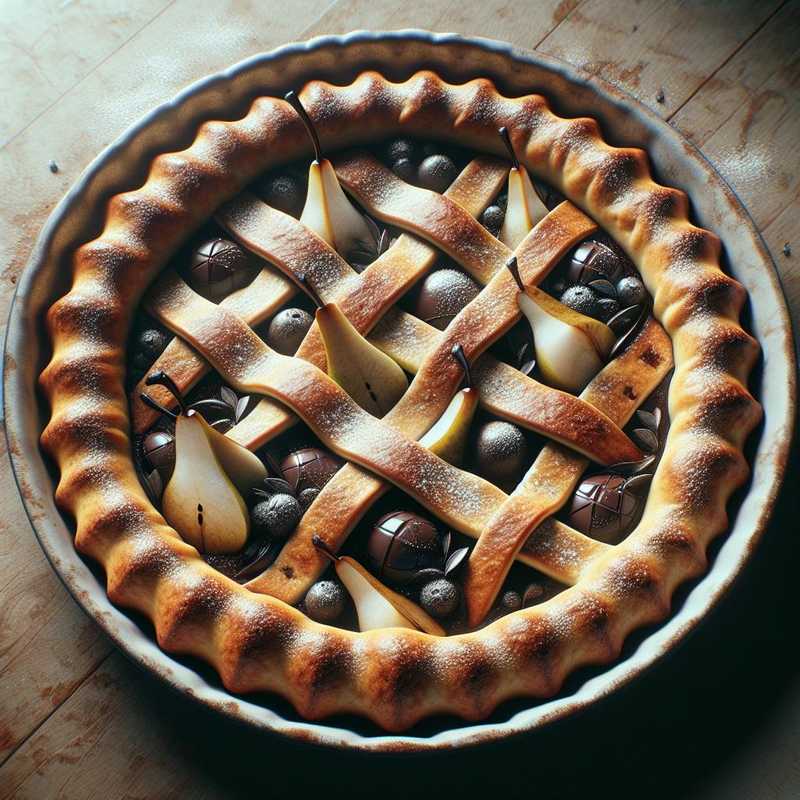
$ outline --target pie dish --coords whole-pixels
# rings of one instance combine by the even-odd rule
[[[515,612],[475,632],[438,639],[412,630],[359,634],[316,625],[303,614],[239,586],[214,571],[162,524],[135,477],[127,435],[127,398],[108,391],[121,386],[124,337],[101,345],[118,369],[100,367],[97,334],[118,335],[118,320],[129,321],[140,296],[191,227],[208,217],[239,190],[271,165],[309,152],[296,118],[281,101],[259,100],[243,122],[207,124],[187,153],[155,159],[156,179],[111,201],[106,235],[78,250],[76,287],[52,308],[54,356],[42,379],[55,411],[43,439],[62,466],[58,499],[78,520],[77,545],[105,565],[112,599],[152,615],[162,647],[210,659],[231,691],[271,688],[286,693],[303,715],[312,718],[347,709],[367,714],[387,729],[403,729],[425,715],[445,709],[471,719],[484,717],[502,698],[518,695],[550,696],[575,665],[613,660],[628,630],[666,615],[673,586],[704,568],[705,544],[725,528],[725,500],[747,473],[740,446],[760,414],[744,386],[757,349],[737,323],[744,291],[715,268],[719,245],[714,236],[687,223],[684,195],[649,182],[642,152],[603,146],[595,124],[585,119],[569,122],[551,116],[540,98],[502,99],[484,79],[455,87],[426,72],[395,86],[370,73],[343,88],[312,82],[300,95],[330,152],[401,134],[453,141],[475,153],[504,154],[495,129],[506,123],[523,164],[582,207],[638,261],[655,301],[655,314],[672,336],[677,368],[670,393],[671,427],[642,524],[621,544],[611,548],[591,546],[567,559],[562,545],[538,555],[576,585],[544,603]],[[193,338],[235,388],[274,390],[272,385],[234,377],[225,352],[250,338],[234,317],[223,317],[189,294],[180,282],[161,279],[148,297],[177,299],[171,324]],[[439,244],[449,231],[455,247],[472,236],[499,252],[493,272],[504,277],[503,291],[515,291],[509,274],[501,271],[507,255],[461,216],[457,225],[432,225],[423,217],[394,220]],[[372,163],[364,178],[363,160],[333,156],[340,178],[369,212],[369,197],[358,195],[355,181],[378,175],[384,188],[391,180]],[[485,519],[498,508],[517,513],[533,526],[529,494],[520,490],[510,505],[495,491]],[[391,216],[403,202],[419,211],[421,194],[398,185],[383,214]],[[423,497],[437,516],[463,531],[471,522]],[[472,357],[486,345],[466,338],[478,325],[460,331],[459,342]],[[330,438],[325,444],[365,463],[370,456]],[[461,373],[441,361],[433,376],[457,384]],[[520,136],[520,117],[540,123],[529,142]],[[620,356],[647,353],[651,341],[645,335]],[[553,235],[554,259],[571,245]],[[91,286],[100,271],[116,285]],[[436,200],[429,218],[441,222],[441,200]],[[555,525],[550,544],[571,533]],[[432,394],[446,406],[454,389]],[[387,474],[411,494],[409,479]],[[548,224],[569,225],[551,210]],[[261,114],[280,116],[281,123],[266,124]],[[315,389],[331,387],[314,372]],[[520,272],[527,285],[526,261],[520,256]],[[132,257],[141,269],[122,269]],[[547,151],[554,165],[535,156]],[[452,251],[463,266],[465,253]],[[183,299],[193,302],[184,316]]]

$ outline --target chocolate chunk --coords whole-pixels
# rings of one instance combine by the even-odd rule
[[[233,291],[244,286],[252,274],[251,261],[247,252],[235,242],[222,238],[215,238],[202,243],[192,252],[189,282],[198,293],[216,302],[222,299]]]
[[[398,585],[411,583],[422,569],[442,569],[444,553],[438,530],[432,522],[410,511],[395,511],[381,517],[375,524],[370,534],[367,545],[368,558],[373,571],[381,578]]]
[[[313,317],[305,310],[298,308],[288,308],[279,312],[270,323],[267,334],[267,343],[274,350],[284,355],[294,355],[305,337],[313,322]]]
[[[430,273],[423,282],[417,296],[414,312],[417,316],[440,330],[444,330],[453,318],[470,302],[478,295],[481,287],[467,274],[455,269],[445,268]]]
[[[341,461],[331,453],[321,448],[311,447],[297,450],[290,453],[282,460],[280,465],[281,473],[296,495],[305,489],[310,487],[321,490],[324,486],[341,466]]]

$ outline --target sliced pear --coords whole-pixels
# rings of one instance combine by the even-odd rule
[[[548,214],[548,210],[536,192],[526,169],[522,166],[512,167],[509,173],[507,207],[503,223],[498,238],[512,250],[518,246],[533,227]]]
[[[397,402],[407,389],[408,381],[404,372],[398,364],[364,338],[350,322],[335,303],[329,303],[316,310],[316,320],[325,346],[329,375],[365,410],[377,417],[383,417]]]
[[[261,484],[268,474],[267,470],[262,461],[254,454],[230,438],[208,424],[202,416],[198,414],[214,453],[227,476],[233,483],[241,495],[246,496],[251,489]]]
[[[178,415],[175,424],[175,467],[162,496],[162,510],[166,519],[185,541],[204,553],[232,553],[240,550],[246,542],[249,532],[249,514],[243,499],[226,473],[210,442],[207,432],[210,428],[200,414]]]
[[[614,342],[614,334],[604,324],[573,311],[537,289],[529,289],[519,295],[519,306],[532,327],[537,364],[545,381],[552,386],[577,394],[603,367],[604,359]],[[598,343],[604,349],[599,352]],[[605,327],[609,333],[602,332]]]
[[[580,329],[589,337],[599,356],[603,359],[607,359],[617,339],[616,335],[608,325],[596,319],[583,314],[565,305],[537,287],[528,287],[525,292],[541,307],[550,315],[559,319],[572,326]]]
[[[453,398],[445,411],[433,426],[418,440],[421,444],[451,464],[457,464],[461,461],[469,433],[470,427],[478,402],[478,392],[471,388],[466,388],[459,391]]]
[[[374,239],[364,218],[351,203],[343,191],[329,159],[314,160],[309,167],[307,197],[300,221],[313,230],[342,255],[346,256],[358,243],[368,243]]]
[[[407,598],[393,591],[384,585],[359,563],[350,557],[337,557],[334,563],[337,574],[354,601],[361,631],[394,627],[420,629],[430,634],[442,636],[446,635],[445,630],[421,608]]]

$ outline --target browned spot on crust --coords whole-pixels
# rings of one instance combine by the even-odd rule
[[[661,357],[655,349],[651,347],[646,348],[640,356],[640,360],[654,368],[658,367],[661,362]]]

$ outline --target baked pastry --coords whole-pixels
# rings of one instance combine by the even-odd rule
[[[398,731],[435,712],[479,720],[508,697],[550,697],[577,666],[613,661],[629,631],[666,616],[674,587],[705,569],[707,544],[727,528],[726,502],[749,474],[741,448],[762,414],[746,385],[759,348],[738,322],[746,292],[719,268],[720,240],[689,222],[686,195],[652,182],[643,151],[608,146],[593,119],[559,119],[538,94],[507,99],[484,78],[454,87],[428,71],[399,84],[367,71],[346,87],[312,80],[296,98],[259,97],[240,120],[205,122],[189,149],[156,157],[143,187],[112,197],[102,233],[75,252],[73,287],[47,314],[54,355],[40,379],[53,411],[41,441],[61,470],[56,500],[76,520],[76,546],[104,566],[110,599],[149,616],[164,650],[201,657],[214,666],[230,692],[278,691],[307,719],[352,711]],[[307,184],[295,166],[315,147]]]

